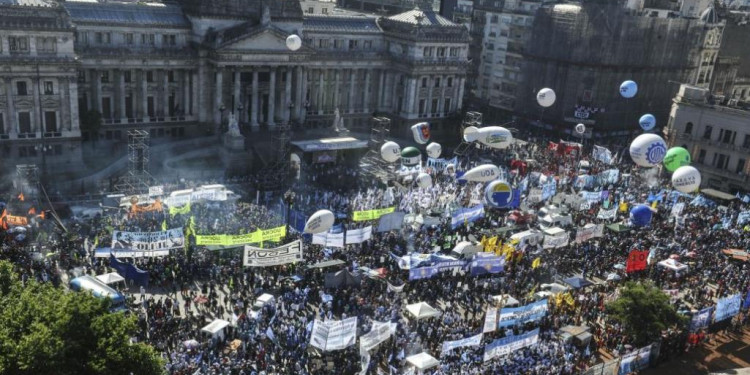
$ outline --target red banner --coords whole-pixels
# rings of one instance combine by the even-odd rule
[[[627,260],[626,267],[626,271],[628,273],[646,269],[647,267],[647,259],[650,251],[644,251],[632,250],[629,255]]]

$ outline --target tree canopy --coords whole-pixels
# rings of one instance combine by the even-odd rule
[[[50,284],[41,284],[31,281],[24,286],[13,271],[11,263],[0,261],[0,374],[24,374],[95,375],[164,374],[164,366],[162,360],[153,348],[141,343],[131,344],[130,339],[137,331],[135,316],[109,312],[110,301],[104,299],[98,299],[87,293],[67,292]]]
[[[646,345],[659,337],[662,331],[673,325],[684,323],[685,318],[677,313],[675,309],[669,302],[669,296],[656,287],[649,283],[628,282],[620,291],[620,297],[606,306],[610,316],[622,324],[626,334],[633,338],[635,345],[640,346]]]

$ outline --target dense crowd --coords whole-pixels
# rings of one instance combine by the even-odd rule
[[[150,286],[122,285],[141,327],[138,340],[152,343],[164,356],[169,374],[351,374],[363,372],[358,344],[328,353],[309,346],[314,321],[358,317],[358,337],[368,332],[375,321],[397,323],[396,335],[370,351],[365,373],[375,373],[378,368],[400,374],[409,355],[425,351],[439,359],[440,364],[429,371],[434,374],[576,374],[596,363],[600,350],[617,356],[638,348],[607,314],[606,303],[613,301],[623,280],[650,280],[662,290],[679,290],[672,302],[678,311],[689,314],[714,304],[717,298],[748,291],[750,266],[722,255],[722,248],[750,248],[750,233],[735,221],[748,206],[739,199],[720,207],[714,204],[691,205],[692,197],[670,194],[668,183],[622,162],[613,166],[578,155],[562,155],[547,148],[547,139],[532,139],[503,151],[487,151],[460,159],[458,171],[487,161],[502,166],[509,181],[522,188],[521,210],[536,211],[551,202],[529,202],[528,189],[539,187],[542,174],[557,176],[557,195],[550,201],[560,204],[576,193],[574,185],[582,158],[590,161],[590,175],[616,167],[633,177],[591,189],[598,191],[609,189],[608,205],[657,200],[657,211],[649,227],[618,232],[608,231],[601,237],[555,249],[543,249],[541,244],[526,245],[506,263],[503,273],[472,276],[462,272],[442,273],[430,279],[410,280],[396,258],[409,253],[447,252],[464,239],[476,241],[504,225],[507,210],[487,209],[485,217],[451,230],[449,211],[481,202],[482,190],[478,183],[458,184],[453,177],[432,169],[434,186],[424,190],[407,183],[385,186],[358,174],[356,168],[317,166],[291,189],[295,194],[291,208],[278,196],[265,205],[254,204],[254,197],[192,204],[189,214],[170,215],[168,211],[131,215],[121,210],[105,211],[91,218],[67,219],[68,233],[63,233],[49,221],[35,222],[28,232],[39,234],[22,241],[5,240],[0,255],[15,262],[24,279],[58,283],[80,274],[98,275],[109,271],[110,259],[94,257],[94,248],[108,246],[113,230],[144,231],[192,227],[186,250],[173,250],[169,256],[125,260],[150,273]],[[337,213],[341,231],[378,223],[351,221],[353,211],[395,207],[410,217],[438,215],[438,225],[422,225],[412,220],[400,230],[373,233],[372,239],[342,249],[311,244],[309,238],[290,229],[282,243],[303,239],[305,262],[264,268],[244,268],[241,249],[217,250],[195,245],[194,234],[244,234],[281,225],[288,208],[310,214],[323,207]],[[570,290],[571,304],[550,303],[550,311],[543,319],[485,333],[481,346],[459,348],[441,355],[443,342],[481,334],[488,305],[494,305],[492,296],[508,294],[523,304],[535,301],[542,285],[574,274],[596,281],[591,287]],[[716,330],[747,324],[747,310],[735,318],[692,337],[685,326],[676,326],[662,332],[660,359],[680,355]],[[497,339],[537,329],[541,332],[538,343],[484,363],[484,345]],[[630,249],[650,249],[653,261],[676,257],[690,266],[686,272],[678,273],[652,264],[647,270],[629,274],[622,267]],[[596,218],[603,201],[584,208],[567,206],[575,228],[580,223],[627,223],[628,211],[619,212],[613,221]],[[558,329],[568,325],[591,326],[593,340],[585,346],[562,341]],[[325,287],[325,275],[343,269],[362,276],[359,286]],[[423,301],[443,312],[439,317],[417,320],[404,311],[405,305]],[[232,322],[222,337],[204,335],[200,329],[218,317]],[[251,308],[259,295],[272,294],[276,300],[256,311]],[[343,265],[321,268],[313,265],[331,259],[343,260]],[[678,202],[686,205],[678,220],[670,211]],[[380,271],[376,277],[366,277],[363,267]],[[524,170],[510,168],[515,160],[524,160]],[[189,186],[184,181],[166,189]],[[538,257],[542,266],[531,265]]]

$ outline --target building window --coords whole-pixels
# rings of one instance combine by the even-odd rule
[[[4,126],[4,115],[1,111],[0,113],[0,134],[4,135],[5,134],[6,134]]]
[[[726,169],[729,161],[729,157],[728,156],[724,154],[714,153],[714,157],[713,166],[719,169]]]
[[[101,83],[109,83],[109,71],[105,70],[104,70],[100,72],[101,74]]]
[[[335,39],[334,42],[334,49],[341,49],[343,47],[343,43],[344,41],[340,39]]]
[[[693,123],[691,122],[687,122],[684,131],[685,134],[691,134],[693,129]]]
[[[129,83],[131,82],[131,71],[127,70],[125,71],[123,71],[123,78],[124,82]]]
[[[444,47],[438,47],[437,50],[437,57],[445,57],[446,55],[446,48]]]
[[[437,113],[438,109],[438,105],[439,101],[438,99],[433,99],[431,104],[431,113],[433,114]]]
[[[746,159],[739,159],[737,163],[736,169],[735,173],[738,173],[739,174],[744,172],[746,161]]]
[[[129,45],[133,45],[134,43],[134,34],[132,33],[126,33],[124,34],[125,44]]]
[[[425,101],[424,99],[420,99],[419,104],[419,115],[423,115],[425,112]]]
[[[365,48],[367,50],[372,49],[372,42],[371,40],[368,40],[364,41],[364,50]]]
[[[54,53],[56,49],[56,37],[37,37],[37,43],[36,48],[38,53]]]
[[[408,48],[406,44],[402,42],[401,47],[402,54],[406,55],[408,52]]]
[[[698,162],[700,163],[704,163],[705,161],[706,154],[706,150],[702,149],[699,152],[698,158]]]
[[[166,46],[175,46],[176,44],[176,36],[172,34],[166,34],[162,35],[162,44]]]
[[[750,148],[750,134],[746,134],[744,139],[743,146],[745,148]]]
[[[440,77],[436,77],[434,81],[434,86],[435,88],[439,88],[440,86],[441,81]]]
[[[310,7],[307,9],[307,13],[309,14],[313,14],[314,12],[314,7]]]
[[[28,37],[20,37],[12,36],[8,38],[9,42],[9,48],[11,53],[15,52],[20,53],[29,52],[29,46]]]
[[[19,133],[23,134],[32,133],[31,129],[31,125],[30,112],[18,112],[18,119]]]
[[[175,82],[175,80],[174,71],[170,70],[168,71],[167,72],[168,82],[173,83],[171,82]]]
[[[448,77],[447,80],[447,87],[453,87],[453,77]]]
[[[155,43],[155,34],[141,34],[141,44],[146,45],[154,45]]]
[[[728,144],[733,144],[735,139],[736,133],[736,132],[728,130],[721,129],[720,134],[721,132],[720,140],[721,138],[721,142]]]
[[[153,71],[147,71],[146,76],[146,80],[147,82],[152,83],[154,82],[154,78]]]
[[[96,32],[95,35],[95,42],[98,44],[110,44],[111,42],[111,33],[107,32]]]
[[[450,55],[450,57],[458,57],[459,55],[459,48],[455,47],[451,47],[449,51]]]
[[[423,52],[424,57],[431,57],[432,55],[432,53],[433,47],[424,47]]]
[[[425,77],[423,77],[421,82],[421,86],[422,88],[426,88],[427,86],[427,80],[429,80]]]
[[[44,84],[44,95],[53,95],[54,91],[54,85],[52,81],[45,81]]]
[[[328,14],[328,8],[325,7],[321,9],[321,13],[324,14]]]
[[[16,84],[16,95],[23,96],[24,96],[28,95],[27,82],[25,81],[17,81]]]
[[[55,133],[58,131],[57,128],[57,115],[55,111],[45,111],[44,113],[45,127],[45,131],[48,133]]]
[[[358,40],[349,40],[349,48],[350,50],[359,48],[358,47]]]
[[[449,98],[445,98],[444,101],[443,112],[447,113],[451,111],[451,99]]]
[[[492,15],[490,19],[490,23],[494,24],[498,23],[498,16],[496,15]]]
[[[709,125],[708,124],[705,128],[703,136],[704,139],[710,140],[711,138],[713,128]]]
[[[79,32],[75,35],[77,35],[77,41],[80,43],[84,44],[88,44],[88,33],[86,32]]]

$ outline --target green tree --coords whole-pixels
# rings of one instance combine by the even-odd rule
[[[85,131],[89,133],[89,138],[93,143],[97,140],[99,132],[102,126],[102,118],[101,113],[95,110],[89,110],[82,115],[80,119],[81,130]]]
[[[685,317],[677,313],[675,309],[669,302],[669,296],[650,283],[628,282],[620,291],[620,295],[618,299],[607,305],[607,311],[610,316],[623,325],[625,333],[633,339],[635,345],[640,346],[646,345],[659,337],[662,331],[671,326],[685,323]]]
[[[96,298],[87,293],[66,292],[49,284],[39,284],[33,281],[24,286],[12,272],[12,267],[8,262],[0,261],[0,374],[17,375],[34,374],[95,375],[164,374],[164,364],[156,351],[151,347],[141,343],[131,344],[130,339],[137,331],[135,316],[109,312],[110,301]]]

